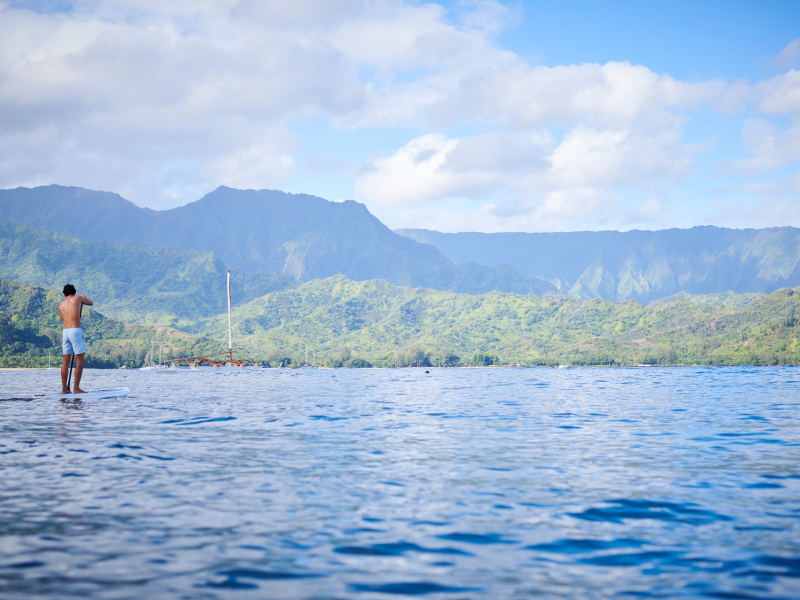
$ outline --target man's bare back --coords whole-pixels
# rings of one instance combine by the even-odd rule
[[[89,298],[84,295],[71,295],[64,299],[60,304],[58,310],[63,323],[63,329],[77,328],[81,327],[80,318],[81,320],[81,305],[85,304],[92,307],[93,303]]]
[[[65,299],[59,305],[59,314],[63,322],[63,330],[62,346],[63,362],[61,371],[62,387],[62,393],[70,393],[67,382],[70,359],[74,355],[76,363],[75,374],[75,388],[73,393],[84,393],[79,384],[82,376],[85,354],[85,344],[80,322],[82,305],[92,306],[94,302],[84,295],[76,295],[75,287],[68,283],[64,288]]]

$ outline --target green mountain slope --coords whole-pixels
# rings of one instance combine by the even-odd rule
[[[60,289],[68,282],[73,283],[80,293],[86,293],[107,316],[126,321],[191,329],[195,321],[227,311],[226,267],[217,256],[210,252],[184,251],[173,248],[157,248],[131,243],[87,242],[76,237],[28,225],[20,225],[0,220],[0,277],[19,280],[32,285]],[[269,292],[297,285],[291,278],[275,274],[253,274],[232,271],[233,304],[242,304]]]
[[[766,296],[763,292],[749,293],[740,294],[731,291],[721,292],[722,293],[699,295],[694,295],[687,292],[680,292],[676,294],[650,302],[648,306],[654,307],[677,301],[683,301],[694,304],[713,306],[740,307],[744,307]]]
[[[55,367],[61,365],[61,338],[62,324],[58,314],[58,306],[63,297],[59,292],[0,278],[0,367],[19,366],[47,366],[49,354]],[[166,358],[223,349],[220,344],[167,327],[150,327],[131,324],[108,318],[89,307],[83,307],[82,326],[87,344],[87,366],[91,368],[106,368],[126,365],[130,367],[141,366],[151,338],[159,343],[165,351]]]
[[[296,289],[274,292],[234,309],[234,345],[239,355],[256,360],[284,361],[290,356],[299,362],[307,343],[312,354],[329,364],[395,366],[414,364],[480,364],[508,361],[533,365],[720,364],[797,364],[800,358],[799,294],[788,288],[757,298],[727,294],[681,298],[654,306],[643,306],[634,301],[614,303],[597,299],[581,301],[497,293],[478,296],[394,286],[384,281],[352,282],[341,276],[306,283]],[[162,343],[169,358],[221,351],[227,343],[227,318],[223,314],[197,323],[205,337],[197,337],[166,327],[148,327],[118,322],[88,308],[84,314],[89,366],[140,366],[150,338]],[[48,352],[59,360],[61,324],[56,311],[62,296],[57,292],[0,279],[0,366],[45,365]]]
[[[577,299],[600,298],[616,301],[632,299],[645,303],[683,291],[702,295],[733,291],[739,293],[769,293],[783,287],[800,285],[800,229],[788,227],[736,230],[707,226],[688,229],[671,229],[658,231],[531,233],[444,233],[421,229],[396,230],[400,234],[422,243],[433,244],[457,264],[471,262],[491,266],[508,264],[525,277],[545,279],[555,285],[563,295]]]
[[[298,281],[304,281],[342,274],[353,280],[386,279],[398,285],[417,286],[471,293],[481,293],[497,289],[517,293],[556,294],[556,288],[546,281],[523,277],[511,267],[470,264],[455,265],[434,246],[416,242],[393,232],[371,214],[363,204],[352,201],[338,203],[303,194],[290,194],[269,190],[236,190],[223,186],[199,200],[178,208],[162,211],[143,209],[114,194],[56,185],[27,189],[0,190],[0,218],[69,233],[87,240],[116,243],[132,242],[214,253],[230,266],[250,273],[278,273]]]
[[[357,201],[331,202],[313,196],[266,190],[239,190],[221,187],[197,201],[165,212],[142,209],[115,194],[61,186],[46,186],[30,189],[0,190],[0,218],[54,229],[89,240],[113,243],[131,242],[216,254],[222,262],[243,272],[279,274],[300,282],[342,274],[352,280],[384,279],[396,285],[469,293],[503,292],[620,301],[634,299],[645,304],[684,291],[698,296],[723,292],[770,293],[783,287],[800,285],[800,229],[788,227],[736,230],[714,227],[654,231],[538,233],[445,233],[420,229],[390,230]]]
[[[352,282],[340,276],[305,284],[296,289],[273,293],[234,310],[234,343],[260,356],[273,347],[290,356],[302,353],[306,344],[320,356],[336,356],[346,348],[376,364],[387,365],[407,361],[409,349],[423,347],[432,357],[454,353],[465,360],[477,353],[490,353],[504,360],[534,364],[795,364],[798,360],[799,325],[794,316],[800,304],[800,295],[787,288],[755,300],[738,301],[729,295],[689,301],[681,299],[650,307],[631,301],[615,303],[598,299],[585,301],[494,293],[478,296],[422,289],[401,288],[382,281]],[[226,334],[227,320],[221,316],[207,321],[203,334],[222,340]]]

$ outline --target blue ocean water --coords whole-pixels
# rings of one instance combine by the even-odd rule
[[[158,375],[151,372],[86,371],[84,388],[131,387],[131,396],[74,405],[24,398],[58,388],[56,371],[0,371],[0,463],[0,595],[4,598],[369,599],[408,598],[800,598],[800,370],[794,368],[636,369],[428,369],[374,370],[272,370],[256,373]]]

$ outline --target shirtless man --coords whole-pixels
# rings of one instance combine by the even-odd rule
[[[93,306],[93,302],[84,295],[76,295],[75,287],[71,284],[66,284],[63,289],[63,293],[66,297],[59,306],[59,313],[63,323],[63,336],[62,341],[63,363],[61,371],[62,389],[63,394],[70,393],[66,386],[71,355],[74,354],[76,361],[74,393],[85,393],[79,386],[82,375],[86,348],[82,331],[80,325],[81,305]]]

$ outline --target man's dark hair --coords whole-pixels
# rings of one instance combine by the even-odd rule
[[[71,284],[66,284],[63,289],[63,292],[64,296],[68,296],[75,295],[76,291],[75,287]]]

